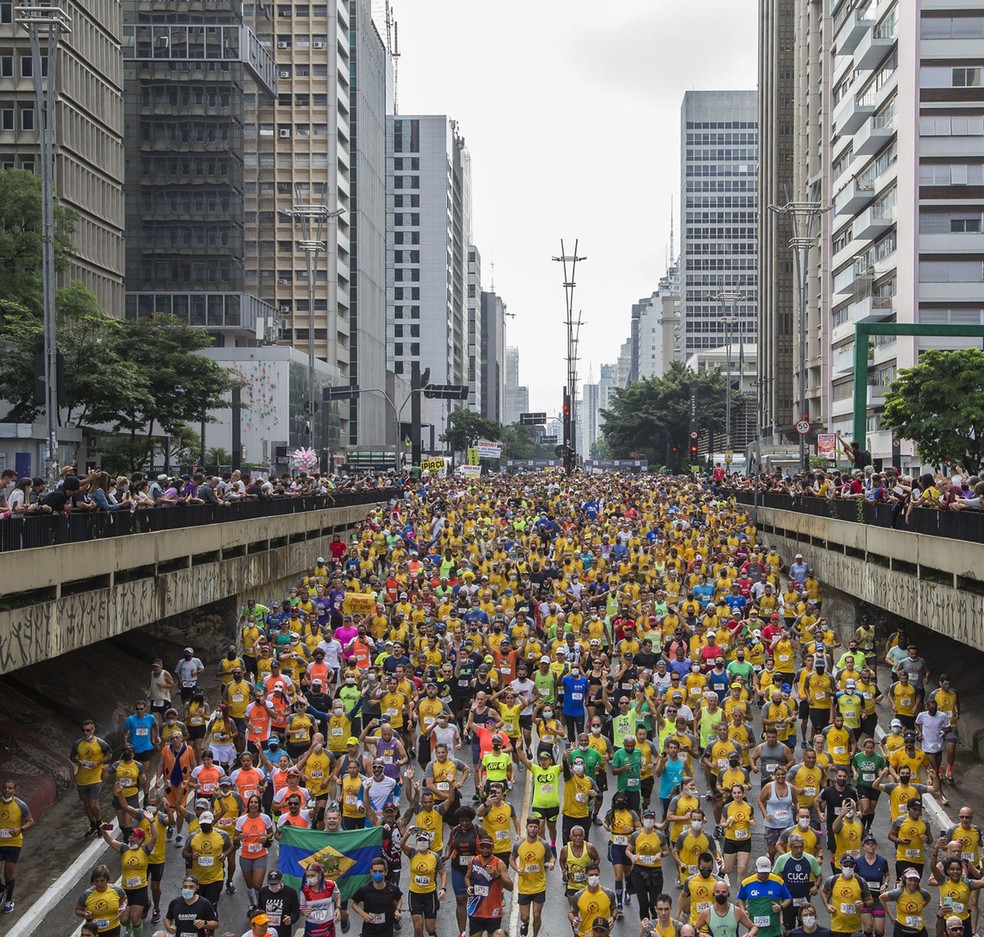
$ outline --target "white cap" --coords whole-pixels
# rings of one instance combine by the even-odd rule
[[[209,811],[204,811],[199,818],[200,824],[214,824],[214,817],[213,813]]]
[[[769,859],[765,856],[760,856],[756,861],[756,872],[771,872],[772,865]]]
[[[545,656],[541,656],[540,661],[541,663],[545,662],[549,664],[551,660],[549,656],[543,655]]]

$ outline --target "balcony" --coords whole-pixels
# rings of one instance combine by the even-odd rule
[[[874,206],[867,209],[855,220],[852,233],[855,240],[871,240],[876,238],[894,225],[896,218],[894,207],[888,210]]]
[[[857,69],[868,70],[874,70],[888,55],[895,44],[895,38],[877,38],[874,29],[869,29],[858,43],[854,57],[854,64]]]
[[[893,115],[874,117],[859,129],[854,138],[854,145],[855,153],[862,155],[873,155],[881,149],[889,142],[896,132]]]
[[[867,388],[867,405],[869,408],[882,407],[884,404],[886,389],[884,386],[873,386],[869,385]]]
[[[855,214],[872,200],[874,196],[874,186],[872,182],[861,182],[856,178],[850,181],[834,198],[834,212],[835,216],[846,214]]]
[[[846,22],[842,24],[835,37],[834,50],[836,56],[848,55],[854,52],[861,40],[873,27],[874,23],[868,10],[862,9],[851,13]]]
[[[838,348],[834,348],[831,355],[831,373],[832,377],[841,376],[852,373],[854,369],[854,342],[852,341],[843,346]]]
[[[847,320],[832,329],[830,339],[832,346],[854,334],[854,328],[857,323],[881,321],[890,317],[893,312],[893,302],[891,297],[868,296],[850,305]]]
[[[874,114],[875,107],[873,102],[866,101],[862,102],[858,95],[848,94],[834,107],[833,118],[833,125],[834,131],[838,136],[853,134]]]

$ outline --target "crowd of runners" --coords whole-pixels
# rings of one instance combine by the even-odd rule
[[[102,739],[88,720],[71,751],[87,836],[102,836],[117,855],[96,867],[76,909],[85,937],[140,937],[147,921],[178,937],[205,937],[220,928],[220,898],[245,888],[251,937],[348,933],[353,923],[368,937],[437,934],[438,907],[451,901],[458,934],[507,936],[514,902],[520,934],[671,937],[882,936],[889,921],[897,937],[973,937],[977,932],[982,836],[967,805],[952,829],[931,828],[922,799],[954,784],[958,692],[902,633],[876,638],[873,626],[826,619],[821,586],[803,556],[782,557],[757,533],[744,507],[723,499],[702,482],[657,476],[562,478],[545,474],[465,483],[425,476],[314,560],[308,575],[278,602],[247,602],[226,656],[208,664],[189,646],[178,661],[153,661],[145,699],[136,702],[119,739]],[[383,843],[367,883],[347,902],[316,861],[296,891],[277,868],[278,842],[287,826],[336,832],[382,826]],[[0,835],[8,911],[13,910],[16,863],[32,818],[9,781],[0,804]],[[541,917],[549,888],[566,891],[569,923]],[[161,893],[164,863],[184,863],[180,894]],[[102,794],[112,791],[113,825]]]

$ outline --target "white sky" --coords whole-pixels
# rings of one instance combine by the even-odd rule
[[[473,164],[473,237],[483,257],[483,288],[489,289],[493,269],[496,291],[516,318],[507,320],[507,341],[520,347],[521,382],[530,386],[530,409],[557,413],[566,372],[562,270],[550,257],[559,254],[562,236],[570,254],[576,237],[586,261],[578,266],[575,307],[582,310],[580,378],[597,380],[599,364],[615,361],[620,344],[628,337],[631,304],[652,292],[666,267],[671,196],[679,246],[679,113],[684,91],[756,87],[757,2],[750,0],[392,0],[399,31],[399,111],[406,114],[445,113],[459,121]]]

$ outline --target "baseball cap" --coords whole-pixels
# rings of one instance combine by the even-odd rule
[[[139,828],[134,828],[130,830],[130,836],[135,837],[142,840],[146,836],[143,830]]]
[[[766,856],[760,856],[756,861],[756,872],[770,872],[772,868],[772,864]]]
[[[840,862],[842,867],[846,865],[852,866],[856,865],[856,861],[854,857],[850,855],[846,855],[841,858]]]
[[[921,809],[923,805],[921,799],[917,797],[913,798],[910,798],[906,803],[907,808],[917,807]]]
[[[199,817],[199,822],[204,825],[210,824],[214,823],[214,816],[211,811],[206,811]]]
[[[206,798],[198,798],[195,802],[195,808],[200,809],[207,810],[210,805],[210,801]]]
[[[783,683],[780,688],[782,692],[791,692],[792,688],[789,683]]]
[[[845,686],[848,688],[856,688],[856,681],[852,679],[845,680]]]
[[[602,929],[607,932],[610,931],[609,922],[607,918],[600,916],[594,919],[592,923],[592,929]]]
[[[354,745],[359,746],[359,739],[353,736],[348,738],[346,744],[347,746]]]
[[[902,721],[896,718],[891,720],[890,725],[891,728],[902,728]]]
[[[551,660],[549,656],[543,655],[545,656],[541,656],[540,661],[541,663],[545,662],[549,664]]]
[[[269,872],[267,877],[267,881],[276,883],[282,881],[283,876],[279,869],[274,869]]]
[[[907,878],[914,877],[917,879],[920,877],[920,873],[914,868],[907,868],[903,873],[903,878]]]
[[[184,653],[194,653],[194,649],[191,647],[188,647],[184,648]]]
[[[259,911],[250,918],[250,923],[256,925],[262,926],[269,924],[269,918],[265,911]]]
[[[232,782],[231,778],[227,776],[221,778],[218,782],[220,786],[231,786]]]

